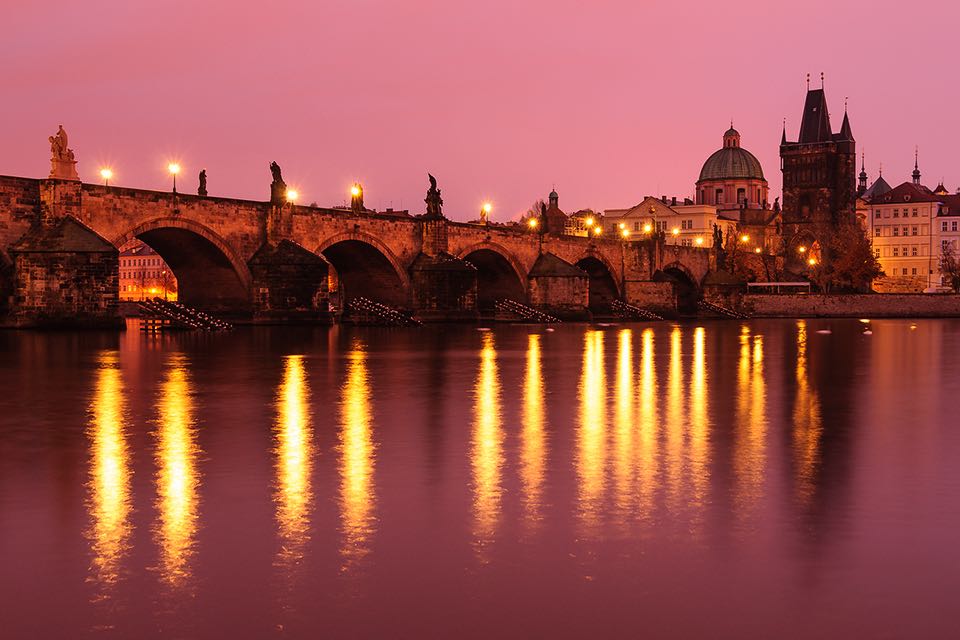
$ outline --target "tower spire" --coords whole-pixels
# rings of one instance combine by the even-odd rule
[[[918,167],[918,145],[915,148],[915,167],[913,173],[912,171],[913,184],[920,185],[921,173]]]
[[[867,181],[868,177],[865,168],[865,154],[863,151],[861,154],[861,171],[858,177],[858,188],[857,190],[858,196],[862,196],[866,192],[867,188]]]
[[[807,73],[806,76],[806,81],[807,91],[811,90],[810,89],[810,73]]]
[[[783,121],[783,127],[782,132],[781,145],[783,145],[787,144],[786,131],[786,118],[784,118]]]

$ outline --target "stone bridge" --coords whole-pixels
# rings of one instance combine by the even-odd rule
[[[608,311],[611,300],[620,299],[647,308],[672,311],[696,294],[712,264],[709,249],[665,246],[660,238],[628,242],[619,239],[543,234],[521,225],[487,225],[453,222],[446,218],[200,196],[89,184],[67,180],[0,177],[0,287],[8,323],[29,324],[38,318],[66,319],[72,316],[113,316],[117,305],[117,250],[136,237],[151,246],[175,272],[183,302],[211,311],[264,320],[320,316],[360,295],[429,319],[475,317],[502,297],[574,318]]]

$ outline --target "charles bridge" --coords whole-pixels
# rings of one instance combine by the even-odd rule
[[[233,318],[257,321],[330,320],[354,298],[362,297],[404,310],[423,320],[468,319],[492,308],[496,300],[509,299],[561,317],[579,318],[608,313],[613,299],[669,315],[694,300],[711,265],[711,250],[665,245],[661,237],[629,242],[618,238],[569,236],[520,226],[453,222],[442,214],[439,192],[432,178],[425,215],[371,211],[361,207],[329,208],[295,205],[285,200],[277,167],[270,200],[263,202],[90,184],[58,176],[45,179],[0,176],[0,322],[9,325],[115,322],[118,311],[118,250],[135,237],[153,247],[175,273],[183,303]]]

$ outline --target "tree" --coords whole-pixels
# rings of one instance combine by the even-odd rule
[[[822,262],[811,269],[811,277],[826,293],[833,290],[864,291],[869,289],[871,281],[885,274],[873,251],[871,244],[861,228],[856,223],[842,223],[836,230],[828,244],[827,251]]]
[[[952,242],[943,242],[941,250],[941,254],[939,260],[939,267],[946,284],[956,293],[960,293],[960,259],[957,258]]]

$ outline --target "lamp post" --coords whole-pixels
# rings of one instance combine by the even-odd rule
[[[102,168],[100,171],[100,175],[104,181],[104,186],[109,186],[109,180],[113,177],[113,173],[111,169],[107,168]]]
[[[285,198],[288,203],[293,204],[298,200],[299,194],[297,190],[290,188],[288,188],[285,193]]]
[[[492,210],[492,205],[488,202],[484,202],[481,207],[480,215],[481,225],[488,225],[489,221],[490,214]]]
[[[172,177],[173,183],[173,187],[172,191],[175,195],[177,193],[176,184],[176,178],[181,169],[180,165],[177,163],[169,163],[168,166],[168,171]]]

